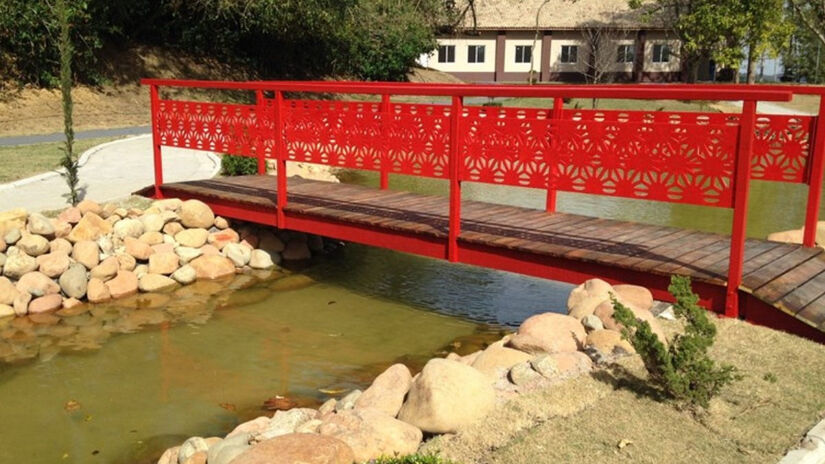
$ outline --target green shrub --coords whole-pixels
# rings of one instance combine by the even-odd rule
[[[223,155],[221,158],[221,171],[224,176],[231,176],[252,175],[257,174],[258,159],[244,156],[229,155]]]
[[[673,276],[668,289],[676,301],[673,306],[675,315],[686,322],[684,332],[675,336],[669,347],[665,346],[652,331],[648,322],[637,319],[631,310],[620,303],[615,297],[611,297],[615,311],[614,318],[623,325],[623,337],[629,341],[643,360],[651,381],[657,387],[674,399],[692,406],[708,407],[709,401],[725,386],[739,379],[735,367],[723,364],[719,366],[708,356],[707,351],[713,344],[716,333],[716,327],[708,318],[705,310],[698,305],[699,297],[692,291],[689,277]]]
[[[436,456],[428,455],[415,454],[399,457],[384,457],[369,461],[370,464],[457,464],[450,461],[444,460]]]

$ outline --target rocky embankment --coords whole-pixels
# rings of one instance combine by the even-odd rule
[[[18,209],[0,213],[0,317],[35,315],[72,308],[85,302],[99,303],[143,292],[165,291],[203,279],[216,279],[253,269],[271,269],[284,260],[302,260],[323,249],[324,243],[320,237],[241,224],[233,228],[228,220],[216,216],[206,204],[196,200],[165,199],[156,201],[147,209],[123,208],[113,204],[100,205],[88,200],[64,210],[55,219]]]
[[[356,390],[339,399],[330,399],[318,409],[299,408],[276,412],[273,417],[262,416],[239,425],[225,437],[191,437],[180,446],[168,449],[159,460],[159,464],[284,464],[288,463],[345,464],[365,462],[378,457],[411,454],[421,449],[425,439],[444,434],[454,434],[483,419],[495,408],[520,394],[549,386],[589,372],[600,365],[633,353],[633,349],[621,336],[609,298],[612,293],[640,318],[651,323],[653,330],[664,337],[661,327],[651,311],[654,305],[651,293],[645,288],[627,285],[612,286],[600,280],[590,280],[573,290],[568,301],[568,314],[546,313],[535,315],[524,321],[515,334],[508,335],[484,349],[465,356],[450,353],[446,358],[430,359],[419,374],[413,375],[404,364],[393,365],[380,375],[363,392]]]

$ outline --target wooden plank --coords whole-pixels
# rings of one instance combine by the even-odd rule
[[[822,250],[816,251],[812,249],[799,247],[787,254],[779,258],[766,263],[761,267],[750,273],[743,276],[743,285],[753,290],[758,288],[806,261],[819,254]]]
[[[641,251],[635,256],[630,256],[614,263],[620,267],[637,269],[639,263],[646,262],[646,267],[641,269],[645,269],[650,266],[651,260],[658,257],[660,262],[664,262],[664,258],[660,257],[662,252],[666,252],[670,249],[678,245],[684,240],[696,235],[701,235],[701,232],[684,229],[677,229],[674,233],[666,235],[650,241],[640,247]]]
[[[820,329],[825,330],[825,296],[821,296],[796,313],[795,317]]]
[[[659,274],[658,268],[664,264],[669,264],[676,263],[681,267],[680,257],[693,251],[698,250],[714,242],[718,239],[718,235],[702,232],[697,232],[686,236],[679,240],[675,240],[666,246],[662,246],[651,252],[648,258],[632,264],[630,268]]]
[[[784,273],[774,278],[755,290],[753,294],[757,296],[764,301],[773,304],[783,297],[804,284],[817,275],[825,271],[825,263],[815,255],[809,259],[795,266]],[[795,313],[801,308],[795,308]]]
[[[825,267],[823,271],[812,278],[781,298],[776,304],[779,307],[790,313],[797,313],[814,301],[825,294]],[[825,307],[822,307],[823,311],[825,311]]]
[[[697,273],[698,267],[694,263],[709,256],[717,256],[725,250],[729,250],[730,246],[730,241],[722,236],[715,236],[715,238],[708,243],[694,250],[682,255],[670,262],[661,265],[654,269],[656,272],[681,275],[692,276]]]

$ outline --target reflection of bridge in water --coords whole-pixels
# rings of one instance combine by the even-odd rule
[[[825,88],[780,86],[489,86],[313,82],[215,82],[146,80],[151,85],[156,182],[139,193],[149,196],[201,199],[223,216],[458,262],[575,283],[593,277],[648,286],[657,298],[665,299],[670,274],[690,275],[705,304],[715,311],[825,341],[825,260],[814,244],[823,172],[825,123],[819,116],[756,115],[757,101],[788,101],[794,93],[825,94]],[[555,201],[558,190],[733,209],[731,236],[555,212]],[[807,184],[809,189],[804,246],[745,238],[750,179]],[[222,152],[258,158],[259,175],[264,173],[267,159],[277,162],[278,177],[248,176],[167,184],[163,183],[161,146],[172,146]],[[740,114],[684,112],[564,109],[567,98],[715,100],[745,101]],[[545,211],[461,200],[462,181],[547,189],[547,207]],[[296,161],[381,172],[381,189],[286,178],[286,163]],[[256,102],[250,105],[169,100],[160,97],[163,86],[254,91]],[[389,173],[434,178],[450,182],[450,198],[388,190]],[[464,96],[550,97],[554,103],[552,109],[464,106]],[[285,91],[291,96],[342,94],[381,94],[381,102],[285,98]],[[391,101],[395,95],[451,96],[451,105],[400,103]]]

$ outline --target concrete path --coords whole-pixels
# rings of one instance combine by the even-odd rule
[[[809,112],[787,108],[772,102],[757,102],[757,113],[767,114],[788,115],[809,116],[813,116],[814,114]],[[722,104],[726,106],[735,108],[741,111],[743,105],[742,102],[723,102]]]
[[[75,137],[76,140],[107,137],[114,137],[145,134],[151,133],[151,126],[136,126],[132,127],[105,129],[100,129],[76,132]],[[65,135],[62,133],[0,137],[0,146],[10,146],[25,145],[54,142],[60,142],[65,140]]]
[[[154,175],[151,134],[111,142],[96,146],[83,153],[80,160],[81,166],[79,174],[82,195],[99,203],[125,198],[135,191],[153,183]],[[47,173],[5,184],[0,184],[0,211],[22,207],[32,211],[51,210],[65,207],[67,203],[64,196],[68,190],[64,179],[56,170]],[[201,179],[214,177],[220,171],[220,161],[217,155],[205,152],[165,147],[163,151],[164,171],[164,180],[170,182]]]

